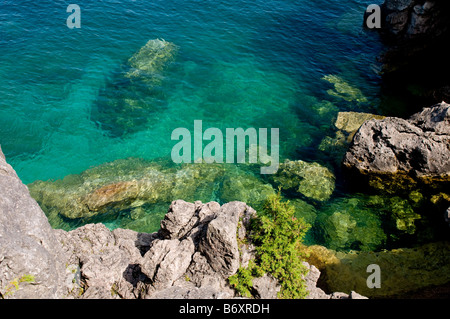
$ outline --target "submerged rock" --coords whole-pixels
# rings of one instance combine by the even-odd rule
[[[386,297],[401,296],[409,292],[431,286],[442,285],[450,282],[450,242],[436,242],[413,248],[401,248],[390,250],[384,250],[380,252],[363,252],[351,251],[347,253],[333,251],[321,246],[310,246],[310,255],[308,262],[318,268],[322,273],[322,287],[329,291],[344,291],[355,290],[367,297]],[[372,264],[379,265],[381,272],[381,288],[373,289],[368,288],[367,283],[368,276],[367,267]]]
[[[177,47],[173,43],[158,39],[150,40],[135,54],[128,60],[131,69],[127,72],[125,76],[130,79],[141,78],[146,82],[159,83],[161,79],[158,75],[164,68],[168,62],[172,60],[177,51]]]
[[[111,82],[108,83],[105,89],[101,90],[98,98],[92,109],[91,119],[103,129],[110,133],[114,137],[122,136],[128,133],[132,133],[136,132],[149,124],[149,118],[166,107],[164,92],[161,87],[164,83],[164,73],[165,69],[174,58],[178,48],[172,43],[162,40],[156,39],[150,41],[129,59],[127,63],[118,71],[113,76]]]
[[[259,178],[250,173],[244,174],[238,170],[233,170],[225,173],[221,189],[220,197],[223,202],[229,202],[239,200],[247,203],[256,209],[261,209],[264,202],[269,196],[275,194],[275,191],[271,184],[265,183]]]
[[[441,190],[449,189],[450,179],[450,150],[448,146],[450,142],[450,105],[443,102],[416,114],[407,120],[390,117],[380,120],[371,120],[364,123],[356,134],[351,145],[344,158],[343,164],[352,179],[361,179],[372,188],[385,193],[410,192],[415,189],[425,187],[436,192]]]
[[[204,202],[219,199],[223,202],[228,202],[238,200],[244,200],[253,206],[259,208],[267,197],[275,192],[273,188],[269,183],[265,183],[250,172],[230,164],[204,163],[187,164],[175,167],[168,166],[164,167],[154,162],[135,159],[124,159],[101,165],[87,170],[77,175],[69,175],[62,180],[50,181],[37,181],[29,185],[30,193],[39,203],[49,218],[54,227],[67,229],[64,221],[84,220],[84,223],[115,220],[120,216],[124,216],[123,221],[128,220],[128,224],[121,223],[120,227],[130,228],[141,231],[155,231],[167,207],[173,198],[181,199],[192,202],[199,200]]]
[[[371,119],[378,119],[380,120],[385,118],[385,116],[367,113],[357,112],[339,112],[335,124],[336,128],[345,132],[349,135],[350,142],[353,136],[360,127],[367,121]]]
[[[353,139],[354,135],[364,122],[371,119],[382,119],[386,117],[370,113],[350,112],[338,112],[334,125],[337,129],[334,137],[327,136],[323,138],[318,148],[320,150],[329,154],[335,161],[337,165],[340,165],[349,145]]]
[[[273,181],[284,190],[293,190],[309,198],[319,201],[325,201],[329,199],[335,188],[335,178],[332,172],[328,168],[324,167],[317,163],[308,163],[301,160],[294,161],[286,160],[284,163],[280,164],[278,173],[273,176]]]
[[[317,216],[316,230],[324,244],[331,249],[340,250],[355,249],[367,251],[374,250],[385,245],[387,240],[387,236],[382,227],[382,220],[383,216],[381,210],[374,208],[381,205],[373,205],[376,207],[370,207],[370,201],[366,199],[350,198],[338,198],[324,207]]]
[[[342,99],[348,102],[366,103],[368,100],[362,93],[358,88],[354,87],[349,84],[339,76],[330,74],[323,77],[322,79],[334,85],[334,90],[331,89],[326,92],[330,95]]]

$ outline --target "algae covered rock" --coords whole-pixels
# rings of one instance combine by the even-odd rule
[[[175,44],[160,39],[153,39],[155,40],[150,40],[135,54],[128,60],[131,69],[126,73],[125,77],[133,79],[136,78],[143,78],[143,80],[148,82],[150,81],[157,82],[161,79],[157,75],[163,70],[167,63],[171,61],[178,50]]]
[[[419,214],[415,212],[413,208],[408,201],[408,200],[397,197],[390,198],[390,205],[392,216],[394,219],[396,227],[399,230],[405,232],[409,234],[415,234],[416,228],[415,221],[422,218]]]
[[[352,136],[361,126],[365,122],[371,119],[380,119],[380,120],[385,118],[385,116],[367,113],[357,112],[339,112],[335,124],[336,128],[344,131]]]
[[[208,202],[214,200],[225,202],[244,199],[256,207],[260,207],[267,196],[274,193],[272,185],[264,182],[245,169],[236,167],[230,164],[206,163],[185,164],[177,166],[169,165],[162,165],[153,161],[131,158],[103,164],[85,171],[80,174],[66,176],[63,180],[47,181],[37,181],[29,185],[30,192],[46,213],[53,227],[67,229],[69,224],[75,227],[81,224],[89,222],[103,222],[113,228],[124,227],[140,231],[155,231],[159,226],[159,222],[167,211],[167,207],[173,199],[180,199],[193,202],[198,201]]]
[[[139,171],[135,168],[125,171],[124,160],[102,165],[93,169],[89,169],[78,175],[70,175],[61,180],[51,181],[37,181],[29,185],[30,193],[40,204],[49,217],[56,217],[60,215],[68,219],[90,218],[97,215],[109,214],[113,215],[123,210],[139,207],[146,203],[154,203],[162,201],[170,201],[172,182],[170,175],[162,173],[152,163],[148,163],[146,169]],[[132,159],[128,162],[138,164],[138,168],[142,165],[141,161]]]
[[[252,207],[256,209],[260,209],[265,200],[271,195],[275,194],[275,191],[271,184],[265,183],[259,178],[250,173],[244,174],[238,170],[232,170],[227,173],[224,178],[221,190],[220,197],[223,202],[229,202],[238,200],[245,202]]]
[[[352,249],[366,251],[381,249],[385,247],[405,243],[421,243],[439,239],[436,231],[432,229],[434,223],[421,204],[424,199],[419,193],[414,193],[412,198],[404,198],[397,196],[388,196],[355,194],[351,197],[341,197],[335,198],[316,210],[317,214],[316,222],[314,227],[315,243],[319,243],[331,249],[341,251]]]
[[[165,109],[167,105],[165,93],[163,86],[168,85],[165,76],[166,69],[175,56],[178,48],[172,43],[163,40],[155,39],[148,42],[111,76],[111,80],[106,84],[106,88],[101,90],[97,99],[92,108],[91,119],[102,129],[106,131],[111,135],[115,137],[123,136],[128,133],[134,133],[151,124],[150,118]]]
[[[330,95],[344,100],[348,102],[366,103],[368,100],[359,89],[354,87],[349,84],[343,79],[336,75],[325,75],[322,79],[334,85],[334,89],[330,89],[326,92]]]
[[[427,287],[446,284],[450,281],[450,242],[435,242],[412,248],[399,248],[391,250],[385,250],[378,252],[351,251],[347,253],[334,251],[318,245],[309,247],[310,255],[308,262],[318,268],[322,273],[322,282],[329,291],[346,291],[355,290],[367,297],[385,297],[400,296]],[[372,264],[379,265],[381,274],[381,288],[375,289],[368,288],[367,283],[368,276],[367,267]]]
[[[328,168],[324,167],[317,163],[310,163],[299,160],[295,161],[287,160],[279,166],[278,173],[273,176],[274,182],[283,189],[288,190],[293,190],[309,198],[319,201],[324,201],[329,199],[333,192],[335,187],[335,176]]]
[[[318,235],[328,248],[338,250],[355,249],[368,251],[376,249],[385,245],[387,236],[382,227],[382,217],[377,209],[374,209],[368,205],[367,201],[356,198],[339,198],[328,204],[318,214],[316,226]]]

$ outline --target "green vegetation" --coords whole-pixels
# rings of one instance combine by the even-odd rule
[[[12,296],[16,290],[17,291],[19,288],[19,284],[25,282],[31,283],[35,282],[35,276],[30,274],[26,274],[22,276],[15,278],[10,282],[7,285],[4,289],[1,289],[0,294],[0,298],[3,299],[8,296]]]
[[[307,273],[307,269],[302,263],[306,256],[302,243],[304,237],[310,226],[304,222],[303,218],[295,218],[295,208],[288,202],[282,202],[280,193],[273,195],[269,196],[260,215],[254,219],[251,225],[251,232],[250,239],[256,247],[256,256],[255,260],[250,261],[247,268],[241,267],[236,274],[229,278],[229,283],[243,296],[248,297],[252,297],[252,282],[253,278],[262,276],[266,273],[270,274],[279,281],[281,288],[278,298],[297,299],[305,298],[307,295],[304,282],[304,277]]]

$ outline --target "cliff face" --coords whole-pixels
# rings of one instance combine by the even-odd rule
[[[64,288],[64,265],[62,261],[62,251],[54,233],[45,215],[36,202],[29,194],[27,187],[23,185],[12,167],[7,163],[0,148],[0,296],[6,297],[25,298],[56,298],[62,295]],[[23,279],[28,278],[28,283]]]
[[[450,62],[447,54],[443,48],[447,45],[450,34],[450,2],[443,0],[386,0],[382,5],[382,27],[380,31],[381,36],[388,49],[379,57],[382,67],[385,92],[400,92],[404,95],[412,95],[411,100],[422,103],[419,107],[421,108],[431,104],[443,101],[450,103],[450,82],[447,75],[450,70]]]
[[[399,42],[424,41],[428,42],[443,35],[448,32],[450,28],[448,20],[450,16],[448,1],[442,0],[386,0],[382,5],[382,16],[384,23],[383,28],[381,31],[384,37],[389,40]]]

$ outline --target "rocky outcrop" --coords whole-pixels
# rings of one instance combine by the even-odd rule
[[[416,114],[407,120],[389,117],[382,120],[371,120],[364,123],[355,135],[353,140],[344,158],[343,165],[349,172],[348,177],[353,180],[361,180],[372,188],[388,194],[410,192],[415,189],[428,189],[436,193],[449,189],[450,181],[450,127],[450,105],[443,102]]]
[[[63,292],[65,270],[60,258],[61,251],[55,235],[45,215],[36,202],[29,194],[27,187],[22,183],[12,167],[7,163],[0,148],[0,297],[15,298],[55,298],[61,296]]]
[[[242,202],[232,202],[222,206],[214,202],[204,204],[200,202],[192,203],[179,200],[173,202],[157,233],[147,234],[121,229],[109,230],[102,224],[90,224],[69,232],[57,230],[57,236],[65,251],[68,264],[80,270],[80,282],[74,286],[72,296],[86,298],[162,298],[166,297],[225,298],[234,298],[234,290],[227,284],[227,278],[235,273],[242,263],[245,252],[250,253],[245,244],[238,244],[239,236],[246,236],[245,228],[255,211]]]
[[[381,32],[386,36],[397,40],[402,39],[422,39],[431,35],[437,37],[449,31],[449,25],[448,20],[450,17],[449,7],[447,1],[437,0],[387,0],[383,3],[382,8],[384,27]]]
[[[448,61],[448,55],[442,48],[446,46],[450,32],[450,3],[445,0],[385,0],[381,7],[382,13],[382,26],[379,30],[381,37],[386,45],[386,50],[380,55],[379,60],[381,62],[384,86],[387,92],[402,92],[403,96],[408,96],[422,107],[428,104],[444,101],[450,103],[450,83],[447,75],[450,69]],[[417,92],[412,87],[421,87]]]

